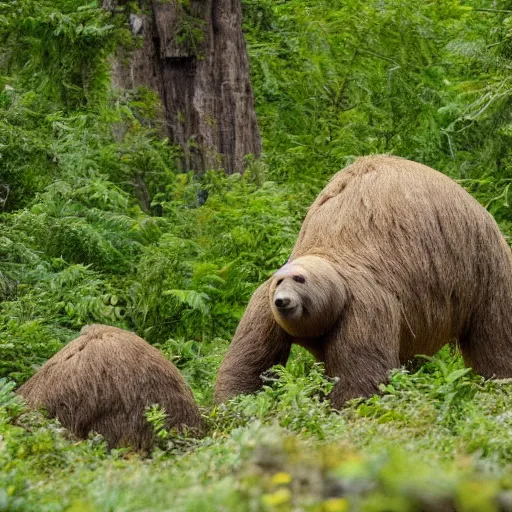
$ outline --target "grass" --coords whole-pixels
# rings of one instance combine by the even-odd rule
[[[287,368],[277,368],[280,378],[258,394],[240,397],[223,406],[202,408],[210,428],[205,439],[197,440],[170,436],[162,440],[147,459],[125,449],[107,452],[99,435],[84,441],[71,440],[57,422],[45,420],[39,413],[29,412],[13,393],[13,385],[3,380],[0,393],[0,510],[69,511],[343,511],[347,510],[380,511],[438,510],[485,511],[511,510],[512,482],[509,465],[512,460],[512,383],[486,381],[464,368],[459,357],[445,349],[414,373],[397,370],[379,396],[353,402],[340,413],[332,412],[324,397],[333,384],[302,350],[296,350]],[[204,388],[199,388],[199,396],[205,395]]]

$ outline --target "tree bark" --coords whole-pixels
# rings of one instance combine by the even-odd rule
[[[178,143],[184,151],[180,166],[186,171],[192,170],[201,173],[207,170],[223,168],[227,174],[244,171],[245,157],[249,154],[260,156],[261,142],[254,107],[254,99],[250,81],[248,60],[242,30],[242,13],[240,0],[140,0],[139,4],[144,14],[130,14],[131,31],[142,38],[142,46],[128,52],[120,50],[113,65],[113,83],[117,88],[130,89],[145,86],[157,92],[161,99],[167,132],[172,143]],[[116,8],[114,0],[104,0],[104,8]]]

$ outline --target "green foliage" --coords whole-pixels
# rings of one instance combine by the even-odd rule
[[[79,0],[59,1],[61,2],[24,0],[0,4],[0,40],[6,56],[6,68],[9,74],[14,73],[22,83],[37,90],[44,99],[56,100],[68,108],[76,108],[96,100],[97,96],[105,91],[109,78],[106,58],[123,35],[109,20],[109,15],[94,2],[85,5]]]
[[[56,167],[46,144],[40,132],[40,123],[41,115],[34,111],[39,100],[38,96],[32,92],[19,94],[9,85],[8,80],[0,78],[0,88],[5,90],[0,92],[0,183],[0,207],[2,211],[15,209],[23,205],[33,197],[34,193],[50,183],[56,172]]]
[[[259,118],[271,164],[280,179],[308,180],[314,177],[331,175],[357,155],[372,153],[394,153],[448,171],[456,177],[479,178],[483,176],[510,177],[510,25],[509,2],[462,2],[447,0],[435,3],[409,0],[361,2],[357,0],[303,3],[299,0],[276,2],[244,0],[245,18]]]
[[[229,336],[241,316],[244,306],[259,283],[287,260],[299,223],[291,205],[297,196],[288,194],[274,183],[268,181],[260,187],[253,183],[253,175],[249,171],[242,177],[236,175],[228,177],[218,173],[209,173],[198,183],[192,175],[182,175],[177,182],[169,200],[161,202],[164,214],[172,225],[157,243],[147,247],[138,264],[137,277],[131,292],[133,300],[130,313],[133,322],[146,338],[161,342],[170,335],[205,340],[220,336]],[[195,207],[198,187],[209,194],[206,204],[199,208]]]
[[[393,374],[389,384],[382,386],[382,391],[396,395],[404,393],[409,394],[420,392],[421,396],[417,396],[418,400],[424,402],[427,397],[435,403],[438,412],[436,420],[441,424],[449,428],[459,419],[463,418],[467,412],[467,408],[480,388],[478,384],[483,382],[482,378],[473,374],[471,368],[465,368],[460,357],[454,358],[445,350],[445,359],[420,356],[430,362],[421,367],[418,373],[411,376],[405,371],[398,371]],[[378,413],[382,419],[388,414],[390,419],[394,418],[397,410],[387,410],[386,402],[382,403],[381,398],[377,397],[361,405],[360,413],[371,415]],[[429,376],[428,385],[425,385],[425,374]]]
[[[306,435],[312,435],[321,439],[338,434],[343,429],[344,421],[332,413],[329,402],[325,398],[334,384],[323,376],[323,372],[317,364],[313,365],[305,375],[304,368],[309,366],[307,361],[299,359],[292,362],[290,369],[275,367],[263,391],[255,396],[240,396],[226,404],[218,405],[211,414],[216,430],[226,429],[231,430],[237,427],[242,427],[254,421],[265,423],[277,422],[283,428]],[[272,386],[267,385],[272,382]]]
[[[0,504],[9,510],[189,510],[291,510],[295,508],[317,511],[364,510],[368,511],[438,509],[449,504],[456,510],[495,510],[495,502],[507,503],[511,483],[507,465],[511,460],[510,382],[483,382],[461,371],[460,361],[447,351],[432,359],[416,373],[396,371],[384,393],[364,402],[355,401],[340,414],[330,413],[328,402],[321,398],[332,386],[319,367],[299,350],[288,369],[276,368],[279,380],[268,380],[269,385],[257,395],[240,397],[209,412],[209,432],[201,441],[174,437],[164,428],[165,414],[158,406],[148,409],[148,418],[160,435],[158,445],[149,459],[141,459],[121,449],[108,454],[97,436],[79,443],[63,438],[65,431],[56,423],[43,420],[39,414],[29,413],[12,392],[12,384],[0,380],[0,460],[3,470],[0,474]],[[456,406],[449,422],[444,414],[447,397],[466,386],[477,384],[476,393],[465,396],[463,411]]]
[[[201,46],[204,40],[206,28],[203,17],[204,13],[201,5],[191,4],[190,0],[180,0],[176,3],[178,8],[176,14],[178,21],[174,37],[176,42],[179,46],[187,48],[189,52],[191,52],[196,55],[201,55]]]
[[[484,381],[464,367],[460,358],[446,349],[415,372],[396,370],[378,396],[354,401],[340,413],[333,412],[326,397],[333,383],[302,349],[294,349],[288,366],[266,373],[263,392],[211,408],[215,374],[235,328],[254,289],[287,260],[308,205],[332,174],[361,154],[390,152],[426,163],[455,177],[494,215],[509,238],[512,234],[512,102],[510,82],[512,31],[510,1],[333,0],[243,0],[244,20],[257,111],[264,144],[264,158],[249,161],[245,176],[209,172],[202,176],[178,173],[175,163],[180,151],[163,138],[156,94],[145,90],[111,91],[108,56],[119,43],[130,44],[125,18],[78,0],[0,2],[0,226],[0,510],[86,511],[97,510],[369,511],[454,509],[463,511],[510,510],[512,405],[509,381]],[[99,435],[82,442],[68,438],[59,424],[27,410],[12,390],[92,321],[129,328],[157,346],[180,369],[206,413],[207,437],[197,441],[165,430],[165,412],[155,406],[147,411],[154,428],[159,445],[147,460],[121,449],[108,454]],[[182,44],[200,45],[203,27],[187,15],[179,35]],[[193,3],[179,1],[183,10],[192,16]]]

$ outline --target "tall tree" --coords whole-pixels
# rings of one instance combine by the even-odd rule
[[[242,13],[240,0],[139,0],[139,13],[130,13],[131,32],[142,38],[142,44],[136,49],[121,51],[114,62],[113,81],[118,88],[131,89],[144,85],[157,92],[161,99],[168,134],[171,141],[180,145],[183,151],[182,169],[202,172],[209,169],[223,168],[228,174],[244,171],[244,159],[249,154],[260,155],[261,143],[254,107],[254,99],[250,82],[248,61],[242,29]],[[116,8],[116,0],[104,0],[104,8]]]

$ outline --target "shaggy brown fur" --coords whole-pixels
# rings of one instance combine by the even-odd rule
[[[85,438],[91,430],[104,435],[109,447],[131,446],[139,450],[146,451],[152,446],[153,432],[145,417],[145,406],[157,404],[164,408],[168,416],[167,427],[186,428],[199,432],[201,428],[201,417],[191,391],[176,367],[157,350],[135,334],[118,328],[101,325],[92,325],[83,329],[80,336],[62,349],[54,356],[29,380],[19,388],[18,393],[23,396],[29,405],[35,408],[44,407],[52,417],[57,417],[63,425],[80,438]]]
[[[313,203],[304,222],[289,262],[255,292],[248,306],[217,376],[215,400],[223,401],[239,393],[252,392],[261,386],[260,374],[272,365],[286,363],[292,342],[304,346],[326,365],[326,374],[340,378],[331,395],[332,404],[338,408],[349,399],[373,394],[387,378],[390,369],[398,367],[418,354],[432,355],[448,342],[458,342],[466,363],[485,377],[512,378],[512,254],[492,216],[460,186],[446,176],[423,165],[395,157],[375,156],[362,158],[334,177]]]

